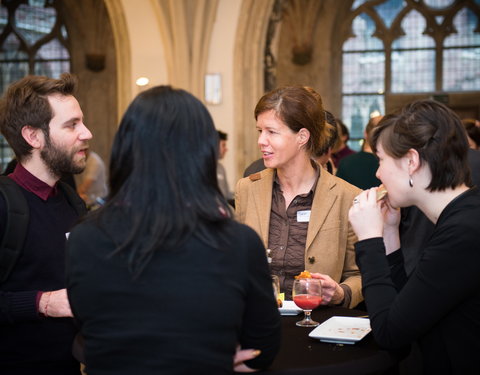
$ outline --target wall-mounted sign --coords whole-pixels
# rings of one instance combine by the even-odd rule
[[[210,74],[205,74],[205,102],[208,104],[217,105],[221,103],[222,98],[221,75],[218,73],[214,73]]]

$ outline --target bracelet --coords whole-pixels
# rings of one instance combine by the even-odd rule
[[[50,297],[52,292],[48,292],[47,299],[45,305],[44,314],[47,318],[48,316],[48,308]]]

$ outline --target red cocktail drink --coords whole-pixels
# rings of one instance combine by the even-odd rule
[[[312,310],[320,305],[322,298],[321,296],[312,295],[304,294],[298,294],[300,295],[295,295],[293,298],[294,303],[299,307],[304,310]]]
[[[317,278],[306,277],[304,278],[296,278],[294,281],[292,291],[293,302],[304,311],[304,320],[295,323],[297,326],[306,327],[315,327],[319,325],[319,323],[311,319],[311,311],[320,305],[322,301],[322,291],[321,280]]]

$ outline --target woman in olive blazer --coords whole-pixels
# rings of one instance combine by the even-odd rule
[[[362,301],[360,273],[355,261],[354,243],[358,241],[348,220],[348,212],[354,198],[361,190],[339,178],[333,176],[325,170],[321,170],[319,179],[315,191],[310,220],[308,227],[305,252],[305,269],[310,271],[328,275],[338,283],[348,285],[352,291],[351,300],[348,306],[352,308]],[[236,213],[237,219],[253,228],[261,237],[265,246],[268,247],[268,239],[272,192],[274,173],[274,169],[266,169],[239,181],[236,188]]]
[[[236,190],[236,215],[238,220],[252,227],[261,237],[266,248],[271,247],[272,259],[271,267],[273,272],[279,273],[284,290],[290,295],[294,274],[304,269],[311,271],[314,277],[322,279],[324,304],[339,304],[353,308],[362,300],[360,273],[355,261],[354,245],[356,238],[348,220],[348,212],[354,198],[361,190],[330,174],[313,161],[313,155],[319,155],[327,148],[331,130],[326,122],[320,95],[311,89],[298,86],[288,86],[274,90],[262,96],[255,109],[255,117],[259,134],[258,143],[266,170],[239,180]],[[272,212],[276,222],[270,223]],[[280,237],[268,238],[278,232]],[[272,205],[274,197],[276,204]]]

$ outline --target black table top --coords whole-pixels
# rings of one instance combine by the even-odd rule
[[[274,362],[268,371],[273,374],[303,375],[310,374],[332,375],[353,374],[357,375],[364,374],[396,374],[399,354],[383,350],[376,344],[371,333],[355,344],[337,344],[325,343],[307,336],[314,329],[295,326],[295,323],[303,318],[303,313],[296,316],[282,316],[282,341],[281,348]],[[336,307],[320,307],[312,312],[312,318],[320,323],[333,316],[363,316],[367,314],[363,311]]]

